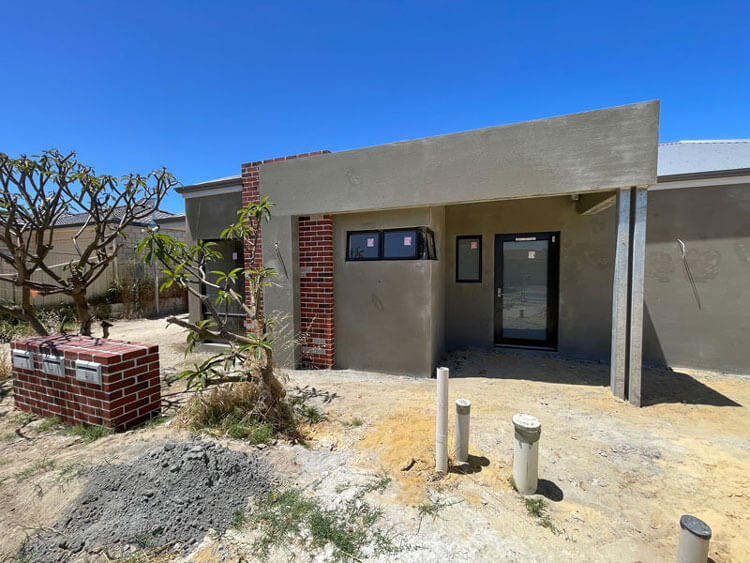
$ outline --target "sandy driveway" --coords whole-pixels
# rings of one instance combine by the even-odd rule
[[[414,561],[582,561],[674,561],[680,514],[690,513],[705,519],[714,530],[710,556],[716,561],[744,561],[750,552],[750,378],[703,373],[683,374],[647,371],[647,407],[637,409],[612,397],[607,387],[607,366],[491,353],[449,355],[451,400],[464,396],[472,401],[471,467],[464,473],[454,472],[439,481],[433,481],[435,381],[349,371],[289,371],[291,387],[306,388],[329,417],[313,429],[312,448],[281,444],[262,452],[276,467],[282,484],[306,488],[327,504],[336,505],[342,484],[357,484],[385,472],[392,480],[384,492],[369,499],[385,509],[385,522],[407,547],[395,559]],[[0,527],[9,532],[0,539],[0,558],[11,555],[27,533],[37,526],[50,526],[74,500],[81,483],[69,476],[76,464],[113,463],[133,457],[151,445],[183,432],[170,425],[118,434],[88,444],[53,431],[34,433],[39,421],[25,422],[12,407],[10,396],[0,401],[0,495]],[[530,412],[543,422],[539,467],[553,528],[540,526],[508,483],[512,461],[512,414]],[[160,343],[161,363],[172,374],[184,364],[182,331],[159,320],[119,322],[112,331],[115,337]],[[248,548],[252,532],[230,532],[225,538],[209,540],[192,559],[251,557]],[[420,517],[417,506],[438,505],[435,516]],[[243,450],[250,447],[232,439],[224,443]],[[20,480],[17,475],[35,466],[39,469]],[[54,460],[54,467],[42,469],[43,460]],[[409,471],[401,471],[412,459],[416,460]]]

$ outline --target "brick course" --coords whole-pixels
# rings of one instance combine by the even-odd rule
[[[333,368],[335,353],[334,328],[333,259],[333,221],[330,215],[325,216],[303,217],[298,218],[299,233],[300,303],[300,317],[303,342],[301,356],[303,366],[318,368]],[[262,189],[261,164],[322,155],[331,152],[324,150],[314,152],[251,162],[242,165],[242,196],[243,206],[251,202],[260,202]],[[260,267],[262,260],[262,242],[259,240],[254,267]],[[245,248],[245,266],[249,267],[252,248]],[[246,284],[246,296],[249,292],[250,286]]]
[[[11,350],[23,350],[31,353],[33,369],[24,369],[16,366],[12,367],[15,407],[46,417],[57,416],[66,423],[110,427],[116,429],[129,429],[159,414],[161,405],[158,346],[72,335],[53,335],[11,342]],[[101,364],[101,384],[78,381],[75,377],[75,360],[93,361]],[[63,356],[64,375],[60,376],[44,373],[42,365],[42,353]]]

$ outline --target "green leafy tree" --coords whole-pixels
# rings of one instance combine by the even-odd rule
[[[257,250],[261,223],[270,219],[272,204],[265,198],[257,203],[250,203],[238,212],[238,220],[222,232],[221,239],[240,241],[248,251],[245,268],[235,268],[229,271],[212,269],[212,264],[222,257],[215,243],[203,241],[190,245],[155,231],[139,244],[139,254],[146,263],[158,262],[166,279],[161,285],[161,290],[176,284],[184,288],[200,302],[207,317],[194,323],[174,316],[167,317],[167,322],[188,329],[187,354],[199,343],[208,340],[226,343],[227,347],[222,351],[193,366],[179,375],[187,380],[188,387],[199,389],[222,383],[241,382],[252,386],[256,395],[255,415],[259,421],[272,423],[277,430],[289,431],[293,427],[294,413],[285,396],[285,387],[274,372],[271,321],[262,314],[263,291],[275,274],[275,270],[259,265]],[[239,333],[230,323],[228,313],[233,307],[243,311],[247,319],[246,330]],[[211,288],[216,297],[208,296],[205,288]],[[245,296],[237,289],[243,285],[247,288]]]
[[[178,184],[173,175],[161,168],[146,175],[130,174],[118,178],[108,175],[98,175],[93,168],[78,161],[74,152],[67,154],[51,149],[31,158],[25,155],[13,159],[0,151],[0,260],[11,266],[14,275],[0,277],[0,283],[12,284],[21,289],[21,303],[0,302],[0,310],[29,323],[39,335],[47,335],[47,330],[38,317],[38,310],[32,302],[32,292],[43,296],[66,295],[73,301],[80,324],[80,334],[90,335],[94,318],[87,299],[87,290],[107,269],[118,254],[124,242],[126,228],[137,221],[148,221],[170,188]],[[83,224],[72,237],[74,256],[65,265],[50,264],[50,253],[54,250],[55,234],[65,216],[81,214]],[[31,279],[36,272],[44,272],[43,281]]]

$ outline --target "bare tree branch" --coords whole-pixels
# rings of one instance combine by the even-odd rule
[[[43,295],[64,294],[73,300],[81,326],[81,334],[90,334],[93,319],[86,296],[87,289],[104,273],[117,256],[120,246],[115,243],[113,252],[109,252],[110,245],[132,224],[145,219],[153,214],[170,188],[178,184],[174,177],[163,168],[146,175],[130,174],[119,180],[112,176],[97,175],[92,167],[79,163],[74,152],[65,155],[52,148],[33,158],[22,155],[16,160],[0,152],[0,185],[4,188],[0,198],[0,249],[0,260],[12,266],[16,273],[12,283],[26,290],[34,290]],[[55,233],[61,219],[73,213],[81,213],[84,221],[72,239],[78,257],[69,261],[64,272],[47,263],[50,253],[54,249]],[[34,308],[29,301],[18,308],[5,308],[6,312],[28,322]],[[43,272],[47,278],[43,283],[30,279],[37,271]],[[92,233],[91,241],[82,241],[83,233]]]

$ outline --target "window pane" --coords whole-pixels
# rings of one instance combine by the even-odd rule
[[[510,338],[545,341],[547,337],[548,299],[548,264],[549,240],[520,241],[516,240],[503,242],[503,261],[502,334],[503,338]]]
[[[380,242],[380,233],[376,231],[375,232],[359,233],[349,233],[348,238],[348,244],[347,259],[351,260],[374,259],[379,258]]]
[[[481,281],[481,237],[457,237],[457,247],[456,282],[477,282]]]
[[[419,239],[417,230],[410,230],[408,231],[386,231],[384,234],[384,246],[383,257],[387,259],[390,258],[417,258]]]

